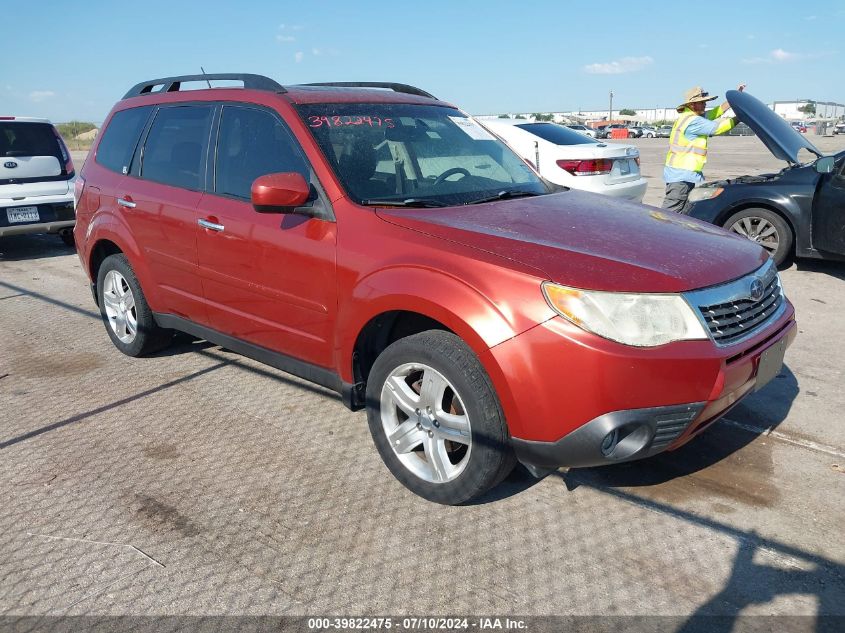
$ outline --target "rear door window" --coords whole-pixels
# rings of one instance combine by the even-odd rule
[[[120,173],[128,173],[130,165],[139,137],[152,109],[150,106],[120,111],[114,114],[108,126],[103,132],[97,150],[95,159],[97,163],[113,171]]]
[[[203,189],[209,134],[214,111],[214,105],[190,105],[186,106],[163,107],[159,109],[152,123],[143,148],[140,176],[145,179],[173,186],[197,191]]]
[[[282,122],[269,112],[253,108],[234,106],[224,106],[219,130],[216,165],[215,188],[216,193],[250,200],[252,182],[260,176],[272,173],[300,173],[306,181],[310,181],[310,170],[298,145]]]

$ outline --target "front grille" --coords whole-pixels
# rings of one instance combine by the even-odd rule
[[[676,411],[671,413],[655,416],[656,425],[655,432],[651,445],[651,449],[661,449],[666,447],[677,439],[689,425],[697,415],[701,408],[700,406],[697,407],[690,407],[685,411]]]
[[[784,299],[776,267],[770,262],[757,271],[729,284],[688,294],[692,304],[697,307],[713,339],[720,345],[728,345],[744,338],[758,330],[770,320],[782,306]],[[763,286],[762,297],[757,300],[751,298],[751,284],[758,278]]]

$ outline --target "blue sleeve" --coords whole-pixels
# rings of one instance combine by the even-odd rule
[[[693,140],[698,136],[702,135],[709,136],[713,135],[716,130],[719,126],[719,121],[712,121],[700,116],[697,116],[689,123],[685,130],[685,135],[688,140]]]

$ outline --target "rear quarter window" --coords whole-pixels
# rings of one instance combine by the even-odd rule
[[[97,163],[113,171],[120,173],[128,173],[130,165],[139,137],[152,109],[151,105],[116,112],[103,133],[99,143],[95,159]]]
[[[560,125],[548,123],[543,123],[539,124],[522,124],[515,126],[556,145],[566,145],[589,144],[597,142],[581,133]]]

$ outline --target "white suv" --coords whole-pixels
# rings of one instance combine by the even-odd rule
[[[74,168],[70,153],[55,127],[46,119],[0,116],[0,237],[32,233],[57,233],[67,245],[73,245],[73,228],[75,223],[74,202]]]

